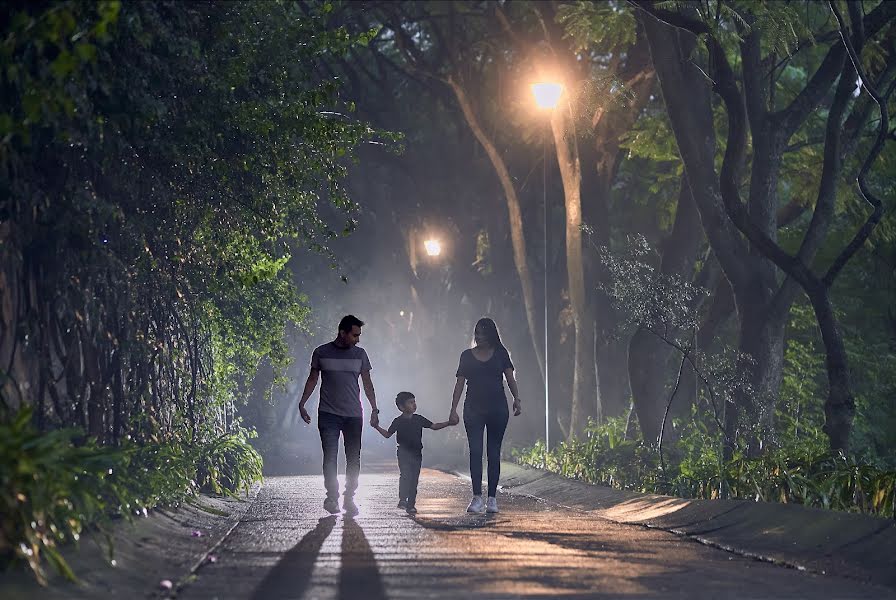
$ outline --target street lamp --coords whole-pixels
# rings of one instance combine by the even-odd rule
[[[565,87],[561,84],[556,82],[539,82],[531,85],[531,89],[538,107],[544,109],[554,109],[557,105]]]
[[[548,308],[548,212],[546,192],[547,133],[543,133],[543,217],[544,221],[543,226],[544,270],[543,274],[544,312],[544,385],[545,407],[545,466],[547,462],[547,453],[549,449],[549,432],[550,428],[549,405],[549,371],[548,348],[549,341],[548,334],[549,313]],[[537,106],[542,109],[552,111],[558,104],[564,90],[564,86],[558,82],[543,81],[530,85]]]
[[[441,244],[439,240],[435,239],[427,239],[424,243],[424,245],[427,255],[433,257],[441,255]]]

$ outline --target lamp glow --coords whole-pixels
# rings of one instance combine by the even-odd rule
[[[541,108],[546,109],[552,109],[556,107],[562,95],[564,88],[562,84],[554,82],[539,82],[531,85],[531,89],[535,99],[536,104]]]
[[[424,246],[428,256],[436,256],[440,255],[441,251],[441,245],[439,241],[435,239],[429,239],[424,242]]]

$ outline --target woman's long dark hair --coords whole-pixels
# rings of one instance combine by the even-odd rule
[[[496,349],[504,347],[501,341],[498,329],[496,323],[491,318],[483,317],[477,321],[476,325],[474,328],[474,336],[476,329],[481,329],[485,334],[485,336],[491,345]],[[475,344],[475,335],[474,337],[474,346]]]

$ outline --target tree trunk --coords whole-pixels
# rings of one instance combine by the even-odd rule
[[[9,413],[15,413],[26,401],[18,380],[20,375],[16,368],[21,350],[18,337],[22,274],[21,261],[15,260],[14,243],[10,222],[0,223],[0,373],[3,377],[0,381],[0,408]]]
[[[849,439],[855,412],[855,400],[851,390],[851,386],[847,355],[840,328],[828,293],[829,289],[821,281],[810,287],[809,296],[820,327],[826,352],[826,362],[829,386],[828,398],[825,404],[825,423],[823,429],[828,436],[830,448],[848,454],[849,450]]]
[[[771,411],[767,403],[775,400],[782,374],[783,325],[790,306],[788,302],[773,302],[776,290],[771,286],[776,282],[768,277],[770,271],[765,259],[752,253],[725,210],[719,176],[715,170],[715,134],[709,84],[703,72],[689,60],[681,47],[692,44],[692,36],[648,17],[643,19],[670,120],[701,221],[711,247],[732,287],[740,321],[740,350],[752,355],[754,363],[750,378],[756,391],[762,399],[764,415],[770,419]],[[729,436],[737,429],[738,405],[729,405],[725,412]],[[735,402],[755,413],[756,403],[749,394],[739,394]],[[679,35],[689,38],[686,45],[680,41]],[[730,455],[734,448],[729,446],[725,451]]]
[[[569,437],[579,437],[584,431],[588,417],[599,418],[602,413],[595,370],[593,328],[591,319],[588,314],[585,291],[582,239],[581,170],[576,137],[568,106],[560,106],[553,113],[551,124],[564,192],[566,216],[566,248],[568,287],[575,337],[574,368]]]
[[[487,154],[495,170],[503,190],[507,206],[513,252],[513,258],[522,290],[523,300],[530,336],[543,381],[545,376],[544,351],[539,340],[539,333],[541,329],[538,324],[532,281],[527,259],[526,245],[519,199],[514,185],[504,160],[495,145],[482,128],[466,92],[462,85],[452,77],[448,77],[446,81],[454,92],[469,127]]]
[[[582,182],[583,213],[586,221],[592,228],[596,244],[601,247],[610,247],[610,217],[609,210],[611,191],[619,169],[621,137],[632,128],[652,96],[656,83],[655,73],[650,59],[649,47],[643,31],[639,30],[635,44],[626,51],[627,56],[617,75],[631,95],[630,100],[622,104],[600,103],[592,116],[593,139],[589,139],[582,154],[583,171]],[[628,408],[631,390],[627,366],[629,346],[628,340],[615,338],[618,318],[607,295],[599,286],[610,284],[609,272],[595,253],[585,264],[586,280],[594,282],[586,291],[597,322],[596,357],[600,400],[604,415],[621,415]]]

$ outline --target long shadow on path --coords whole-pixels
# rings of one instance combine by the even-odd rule
[[[354,519],[346,517],[344,523],[341,551],[342,562],[339,583],[339,598],[363,598],[367,600],[386,600],[386,595],[373,552],[362,529]]]
[[[313,569],[322,546],[334,527],[337,520],[337,516],[328,516],[320,519],[316,527],[304,536],[293,548],[286,552],[253,593],[252,600],[267,600],[273,598],[301,598],[310,583]]]

